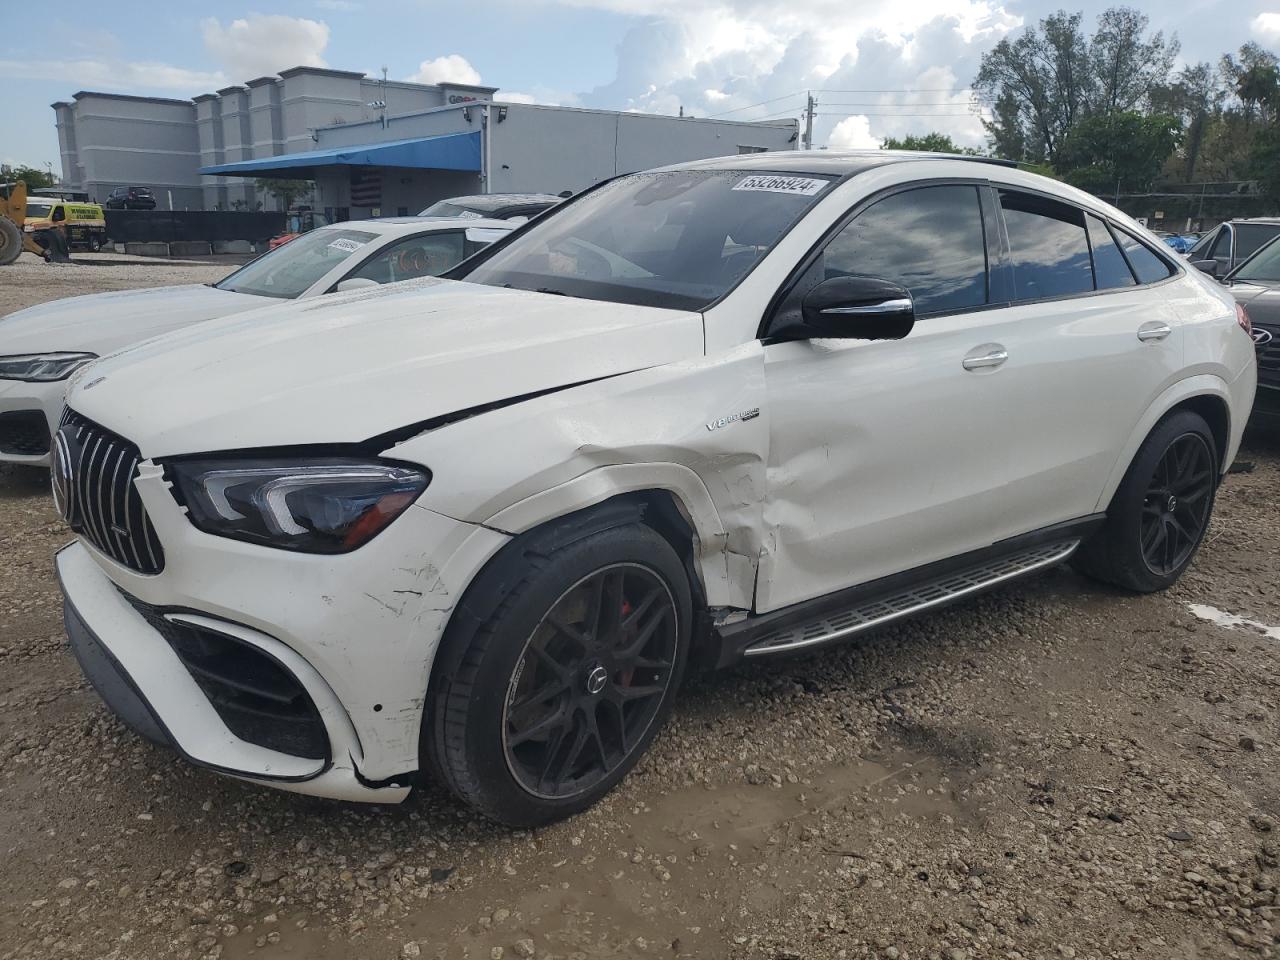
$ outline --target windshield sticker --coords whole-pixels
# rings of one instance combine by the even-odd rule
[[[352,253],[360,249],[365,244],[346,237],[342,237],[334,240],[328,244],[328,248],[348,253]]]
[[[753,175],[745,178],[731,188],[735,191],[749,191],[783,193],[804,196],[814,196],[831,182],[824,179],[770,175]]]

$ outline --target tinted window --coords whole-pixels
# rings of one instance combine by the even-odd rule
[[[1187,253],[1187,257],[1189,261],[1201,260],[1210,258],[1209,253],[1210,246],[1213,241],[1214,234],[1208,234],[1196,241]]]
[[[1236,248],[1235,255],[1238,262],[1250,256],[1268,241],[1280,233],[1280,225],[1260,224],[1246,224],[1242,223],[1235,225],[1236,239]]]
[[[977,187],[956,185],[919,188],[890,196],[860,213],[824,250],[822,264],[823,278],[850,275],[875,277],[899,283],[911,291],[918,314],[959,310],[987,303],[986,257],[983,227]]]
[[[1153,283],[1171,276],[1172,270],[1167,263],[1144,244],[1131,235],[1122,230],[1116,230],[1116,236],[1137,278],[1140,283]]]
[[[1248,262],[1241,266],[1233,276],[1233,280],[1266,283],[1280,283],[1280,240],[1276,240],[1261,249],[1259,253]]]
[[[1229,228],[1224,226],[1218,233],[1208,256],[1211,259],[1229,259],[1231,254],[1230,252],[1231,232]]]
[[[1000,191],[1000,198],[1010,242],[1016,300],[1031,300],[1072,295],[1094,290],[1094,282],[1083,212],[1077,208],[1043,197],[1009,191]]]
[[[1086,215],[1089,238],[1093,254],[1096,288],[1100,290],[1119,288],[1134,285],[1135,281],[1124,258],[1105,224],[1098,218],[1091,215]]]
[[[409,238],[390,245],[350,274],[348,278],[363,278],[385,283],[426,276],[438,276],[459,263],[464,257],[464,237],[460,230]]]

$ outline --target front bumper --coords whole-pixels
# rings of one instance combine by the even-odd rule
[[[0,379],[0,463],[14,463],[48,468],[50,464],[48,441],[56,430],[64,399],[67,382],[37,383]],[[7,415],[36,415],[42,416],[47,427],[46,442],[40,452],[28,452],[33,449],[27,441],[15,446],[6,441],[6,432],[2,425]]]
[[[58,554],[57,567],[68,607],[67,628],[74,650],[102,698],[141,734],[171,745],[192,762],[235,776],[299,792],[340,799],[385,802],[403,799],[410,775],[418,770],[422,710],[434,654],[455,602],[473,575],[509,538],[495,531],[459,522],[415,505],[372,542],[348,555],[324,556],[296,554],[212,536],[196,530],[177,506],[158,468],[144,463],[135,483],[167,554],[163,572],[149,577],[122,567],[81,540]],[[290,755],[243,740],[228,727],[174,648],[138,608],[161,609],[169,622],[203,626],[267,653],[303,687],[319,714],[329,743],[329,761]]]

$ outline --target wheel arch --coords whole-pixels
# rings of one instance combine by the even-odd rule
[[[1098,512],[1106,510],[1142,443],[1160,421],[1171,413],[1181,409],[1191,410],[1206,419],[1214,438],[1221,471],[1226,469],[1231,451],[1235,425],[1231,416],[1231,396],[1227,383],[1219,377],[1207,374],[1181,380],[1167,388],[1149,406],[1132,431],[1126,444],[1116,461],[1095,507]]]

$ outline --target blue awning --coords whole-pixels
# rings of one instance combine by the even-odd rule
[[[378,166],[467,171],[481,171],[481,134],[477,131],[302,152],[200,168],[201,175],[270,177],[305,176],[305,171],[328,166]]]

